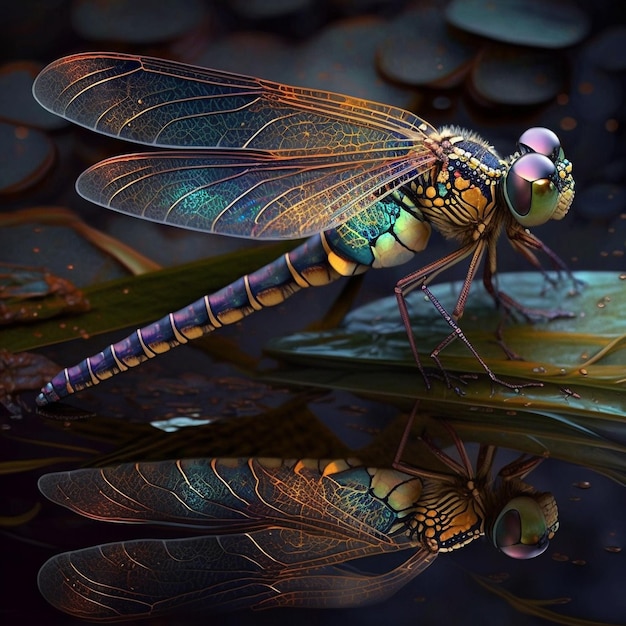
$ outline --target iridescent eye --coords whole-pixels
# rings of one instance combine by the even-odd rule
[[[549,158],[553,161],[564,158],[564,153],[561,147],[559,138],[554,132],[546,128],[540,127],[536,127],[526,130],[519,139],[518,144],[522,152],[532,152],[543,155]]]
[[[559,197],[559,190],[553,181],[556,176],[556,166],[547,156],[535,153],[527,153],[518,158],[512,165],[505,177],[504,184],[504,195],[509,208],[514,217],[522,226],[529,227],[543,224],[551,218],[557,208]]]
[[[545,551],[549,543],[548,537],[549,531],[543,511],[535,500],[527,496],[521,496],[513,499],[504,507],[498,516],[492,530],[492,541],[497,548],[509,556],[516,559],[528,559],[536,557]]]

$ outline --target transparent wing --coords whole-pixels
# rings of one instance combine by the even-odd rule
[[[269,239],[302,237],[335,227],[373,204],[385,194],[412,179],[434,164],[437,158],[423,142],[435,129],[413,114],[402,109],[329,92],[292,87],[264,80],[152,58],[108,53],[90,53],[63,58],[46,67],[36,79],[32,93],[46,109],[100,133],[153,146],[183,148],[211,148],[211,152],[177,157],[131,155],[109,160],[92,168],[79,180],[78,189],[82,196],[102,206],[148,219],[220,234]],[[237,164],[234,148],[245,154]]]
[[[308,236],[337,226],[380,200],[381,196],[377,191],[384,187],[387,193],[412,179],[435,161],[430,151],[420,157],[386,156],[381,154],[378,160],[365,159],[355,155],[341,160],[325,157],[302,157],[278,159],[262,153],[222,151],[178,152],[120,156],[98,163],[82,174],[77,183],[77,189],[82,196],[99,205],[141,218],[207,232],[261,239],[298,238]]]
[[[254,459],[198,459],[124,464],[110,468],[78,470],[44,475],[39,482],[40,491],[49,499],[80,514],[97,520],[140,523],[150,522],[196,527],[215,534],[247,531],[269,526],[312,530],[344,541],[351,538],[377,546],[378,551],[384,551],[384,543],[397,549],[398,541],[387,534],[398,519],[389,503],[373,496],[370,491],[371,474],[362,466],[324,476],[315,461],[267,461]],[[412,490],[404,489],[408,499],[403,508],[412,505],[421,492],[421,483],[411,480]]]
[[[89,469],[45,475],[39,481],[40,490],[50,499],[84,515],[101,520],[129,522],[156,522],[200,528],[207,536],[162,540],[139,540],[109,544],[57,555],[44,564],[39,573],[39,588],[50,603],[71,614],[91,620],[111,620],[150,616],[177,610],[224,610],[247,607],[264,608],[280,606],[324,607],[354,606],[385,599],[430,565],[437,555],[416,546],[404,533],[394,536],[392,530],[422,492],[419,479],[394,472],[386,494],[380,481],[376,483],[377,497],[372,494],[372,470],[349,462],[285,461],[266,459],[201,459],[124,465],[103,469]],[[352,562],[361,558],[404,550],[414,551],[405,562],[385,574],[369,575],[355,570]]]
[[[87,53],[62,58],[47,66],[36,79],[33,88],[34,97],[47,109],[76,123],[104,134],[149,145],[165,147],[210,147],[255,149],[281,153],[326,155],[413,147],[420,143],[425,133],[435,130],[420,118],[402,109],[325,91],[292,87],[265,80],[153,58],[111,53]]]
[[[244,534],[171,540],[141,540],[109,544],[57,555],[45,563],[39,572],[38,583],[42,595],[57,608],[78,617],[89,620],[112,621],[194,611],[220,611],[244,608],[271,608],[281,606],[323,608],[356,606],[384,600],[426,569],[437,555],[420,548],[398,567],[384,574],[370,575],[333,564],[367,555],[367,551],[321,536],[290,530],[268,529]]]

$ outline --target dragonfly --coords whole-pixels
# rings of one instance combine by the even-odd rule
[[[414,114],[400,108],[321,90],[293,87],[263,79],[142,56],[112,53],[83,53],[59,59],[42,70],[33,86],[34,97],[48,110],[98,133],[149,146],[156,151],[112,157],[92,166],[77,179],[77,193],[96,204],[139,218],[205,232],[259,240],[308,238],[301,245],[268,265],[137,331],[77,365],[63,370],[43,387],[35,402],[42,407],[96,384],[171,349],[285,299],[304,288],[328,284],[340,278],[406,263],[426,248],[433,228],[457,246],[452,252],[399,280],[394,289],[414,359],[428,387],[431,379],[421,364],[405,297],[415,289],[421,289],[452,329],[430,355],[449,384],[438,354],[455,339],[461,339],[493,381],[512,386],[497,378],[458,326],[474,278],[484,257],[483,283],[496,302],[507,310],[516,310],[529,317],[533,312],[495,286],[496,244],[503,233],[516,251],[543,272],[535,252],[545,253],[555,268],[566,269],[563,261],[528,229],[565,216],[574,198],[573,166],[565,157],[559,138],[550,129],[535,127],[522,133],[515,153],[505,159],[475,133],[454,127],[436,128]],[[427,287],[443,271],[466,259],[469,267],[453,311],[448,313]]]
[[[559,526],[557,505],[551,492],[538,492],[523,480],[544,458],[523,456],[502,468],[494,478],[492,468],[498,448],[485,444],[480,445],[474,470],[467,451],[454,430],[444,421],[456,448],[459,461],[441,449],[424,432],[422,440],[446,469],[438,473],[402,462],[400,447],[392,467],[372,468],[354,459],[331,460],[259,458],[205,458],[124,464],[103,469],[91,468],[43,475],[38,488],[48,499],[88,518],[109,522],[148,523],[185,527],[200,536],[162,539],[137,539],[100,545],[55,555],[41,567],[37,580],[42,595],[56,608],[77,617],[95,621],[112,621],[160,616],[174,612],[220,612],[247,608],[264,609],[283,607],[338,608],[360,606],[385,600],[430,566],[439,554],[454,551],[486,534],[496,548],[514,559],[530,559],[544,552]],[[356,569],[361,558],[406,551],[410,554],[401,564],[383,573],[372,574]]]

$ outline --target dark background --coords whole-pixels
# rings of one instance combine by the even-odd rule
[[[520,3],[541,21],[526,27],[507,18],[507,2],[461,3],[467,10],[461,23],[444,22],[441,3],[388,1],[266,2],[56,2],[4,3],[0,42],[0,205],[5,213],[40,206],[67,206],[93,225],[121,239],[162,265],[172,265],[254,244],[167,228],[109,213],[80,200],[72,186],[78,173],[100,158],[134,149],[44,116],[30,97],[28,78],[57,56],[97,49],[142,53],[261,76],[287,83],[339,91],[409,108],[435,125],[455,124],[476,130],[506,155],[514,150],[516,138],[529,126],[544,125],[556,131],[574,168],[577,196],[566,220],[546,225],[536,233],[574,269],[623,269],[626,240],[624,109],[626,31],[618,2]],[[615,624],[626,622],[624,554],[605,550],[625,543],[623,487],[580,467],[548,459],[532,476],[533,486],[556,493],[562,527],[546,555],[534,561],[513,564],[481,541],[453,555],[442,555],[428,570],[384,605],[336,612],[277,611],[202,618],[220,623],[345,622],[415,624],[538,624],[546,621],[519,612],[475,583],[469,573],[510,576],[507,589],[520,597],[537,599],[570,598],[572,602],[547,608],[575,617]],[[138,423],[190,412],[219,419],[245,420],[262,406],[282,401],[286,392],[269,390],[234,369],[186,346],[131,374],[112,389],[86,393],[82,402],[101,416]],[[0,620],[7,626],[20,623],[77,624],[41,600],[36,587],[36,571],[47,558],[61,551],[131,536],[148,536],[145,528],[110,527],[82,520],[47,503],[31,522],[0,530]],[[81,286],[123,275],[121,268],[62,229],[25,225],[0,232],[0,261],[47,267]],[[270,337],[298,330],[322,315],[340,286],[301,294],[277,310],[265,311],[223,333],[255,355]],[[318,420],[350,447],[357,447],[396,415],[396,409],[335,392],[310,405]],[[39,456],[33,439],[81,445],[86,441],[77,425],[49,422],[26,412],[19,418],[4,415],[3,420],[2,461]],[[206,455],[261,453],[268,440],[285,439],[293,455],[318,453],[337,444],[307,440],[306,429],[290,440],[294,427],[266,423],[263,435],[241,423],[237,441],[208,443]],[[35,481],[43,469],[2,476],[2,515],[19,515],[39,500]],[[113,335],[49,348],[44,353],[65,366],[101,349]],[[406,267],[367,275],[358,302],[388,295]],[[425,265],[451,249],[436,234],[419,261]],[[522,261],[503,246],[499,271],[526,269]],[[105,453],[115,447],[109,427],[99,441],[87,441]],[[157,403],[150,396],[154,385],[166,390]],[[21,400],[31,408],[34,394],[24,393]],[[149,623],[177,624],[176,617]],[[497,16],[484,16],[490,6]],[[590,489],[576,487],[588,480]],[[181,388],[191,389],[191,401]],[[29,141],[21,140],[26,127]]]

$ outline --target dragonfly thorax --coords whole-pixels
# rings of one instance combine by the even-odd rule
[[[499,231],[501,221],[498,217],[499,186],[507,166],[492,147],[474,133],[456,128],[445,128],[431,138],[431,148],[439,157],[438,164],[404,187],[426,221],[430,223],[446,238],[468,243]]]
[[[376,268],[391,267],[406,263],[417,253],[425,249],[431,234],[431,227],[408,195],[401,189],[382,197],[371,206],[335,229],[324,233],[323,238],[327,248],[329,262],[338,273],[345,276],[359,273],[370,267]]]
[[[448,552],[462,547],[484,534],[485,528],[485,512],[480,490],[473,484],[454,484],[425,481],[422,495],[415,508],[415,512],[409,523],[409,536],[417,538],[429,549],[435,552]]]

